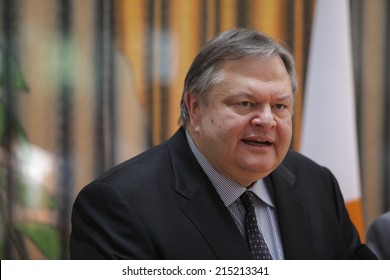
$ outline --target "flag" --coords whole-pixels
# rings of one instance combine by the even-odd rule
[[[361,204],[361,188],[355,114],[355,102],[351,42],[351,37],[349,7],[349,0],[317,0],[313,23],[305,88],[302,130],[301,152],[318,163],[329,168],[338,180],[349,214],[359,233],[363,239],[363,224]]]

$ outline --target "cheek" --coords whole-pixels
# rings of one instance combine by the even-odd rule
[[[202,122],[203,127],[204,126],[221,126],[220,113],[220,111],[216,108],[212,106],[207,106],[209,107],[203,107],[200,112],[203,124]]]
[[[290,120],[286,120],[278,123],[278,135],[283,141],[287,141],[289,146],[292,136],[292,121]]]

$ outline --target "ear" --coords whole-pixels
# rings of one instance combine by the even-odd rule
[[[200,118],[200,104],[199,97],[197,93],[191,92],[188,91],[185,98],[185,102],[188,112],[190,120],[190,124],[195,128],[196,128],[199,122]]]

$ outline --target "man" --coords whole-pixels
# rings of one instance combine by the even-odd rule
[[[348,217],[336,179],[328,170],[292,151],[288,151],[292,135],[292,119],[295,94],[297,90],[297,77],[293,56],[286,48],[264,35],[247,29],[238,29],[222,33],[206,45],[195,59],[186,76],[181,105],[181,128],[166,142],[112,169],[83,189],[75,201],[72,218],[73,226],[70,243],[70,254],[73,259],[327,259],[351,259],[370,256],[370,252],[360,241],[356,230]]]
[[[376,255],[379,259],[386,260],[390,260],[390,244],[389,240],[390,232],[390,211],[380,215],[380,216],[375,219],[369,227],[367,232],[366,241],[367,245]]]

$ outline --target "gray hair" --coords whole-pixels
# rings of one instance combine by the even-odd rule
[[[179,121],[184,127],[189,120],[188,112],[185,102],[187,93],[194,94],[198,94],[201,100],[205,101],[208,91],[215,85],[223,79],[219,73],[220,67],[220,63],[225,60],[236,60],[251,56],[264,57],[268,57],[274,55],[279,55],[285,66],[290,78],[293,94],[296,94],[298,87],[298,80],[295,65],[295,61],[292,52],[284,44],[277,42],[265,34],[249,29],[236,29],[222,32],[206,44],[195,58],[186,75],[180,106],[181,110]]]

